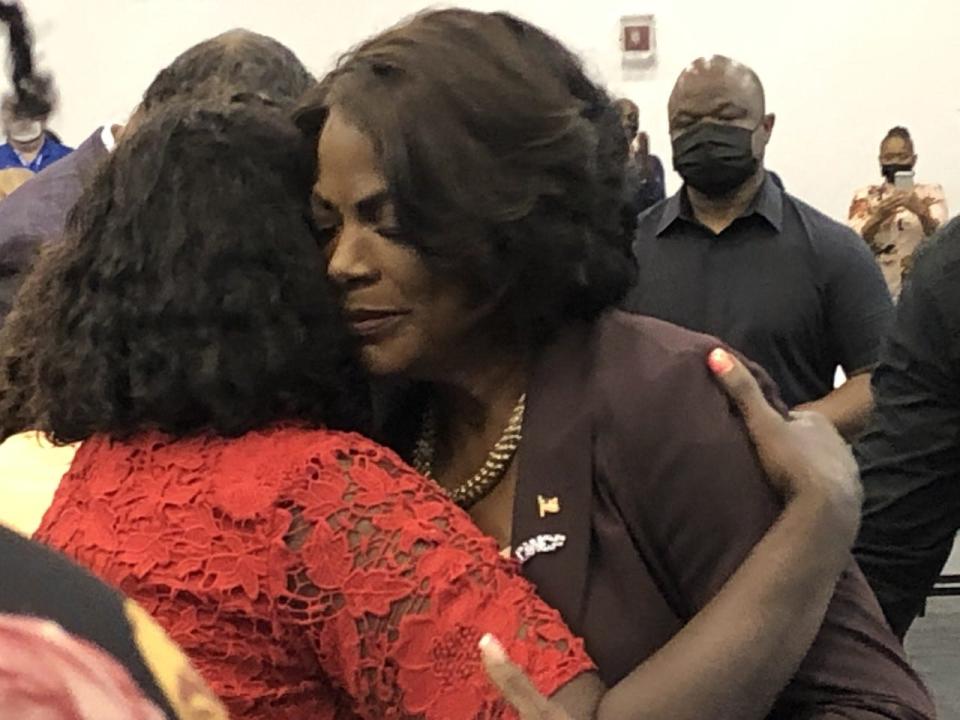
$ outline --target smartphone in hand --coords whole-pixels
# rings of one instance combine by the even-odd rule
[[[915,173],[912,171],[899,171],[895,173],[894,180],[894,187],[898,190],[910,192],[914,187],[914,177]]]

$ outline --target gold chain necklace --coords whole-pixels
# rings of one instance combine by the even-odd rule
[[[457,505],[464,509],[468,509],[488,495],[503,479],[520,445],[525,409],[526,393],[520,397],[500,438],[490,452],[481,468],[471,477],[452,490],[444,490]],[[434,479],[433,469],[438,433],[438,420],[435,405],[431,404],[425,412],[420,436],[414,449],[413,458],[414,468],[427,478]]]

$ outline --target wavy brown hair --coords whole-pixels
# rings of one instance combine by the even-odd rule
[[[623,189],[626,146],[617,112],[606,92],[586,75],[579,60],[558,41],[533,25],[507,14],[444,10],[424,13],[365,42],[342,58],[335,70],[306,95],[295,117],[300,128],[315,141],[334,105],[371,137],[381,157],[404,237],[438,273],[458,279],[480,305],[500,300],[498,317],[520,346],[539,346],[561,327],[579,319],[590,319],[622,298],[635,275],[630,248],[636,218],[625,202]]]

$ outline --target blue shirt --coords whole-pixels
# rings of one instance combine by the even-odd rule
[[[53,139],[50,135],[46,134],[44,142],[40,150],[32,162],[25,164],[9,142],[0,146],[0,169],[13,168],[23,168],[38,173],[53,163],[69,154],[73,149]]]

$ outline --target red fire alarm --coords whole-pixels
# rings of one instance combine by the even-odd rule
[[[649,52],[651,48],[650,37],[650,27],[646,25],[633,25],[624,27],[624,50],[628,52]]]
[[[621,18],[620,46],[626,63],[636,62],[646,64],[650,62],[655,56],[656,46],[655,39],[655,19],[653,15],[635,15]]]

